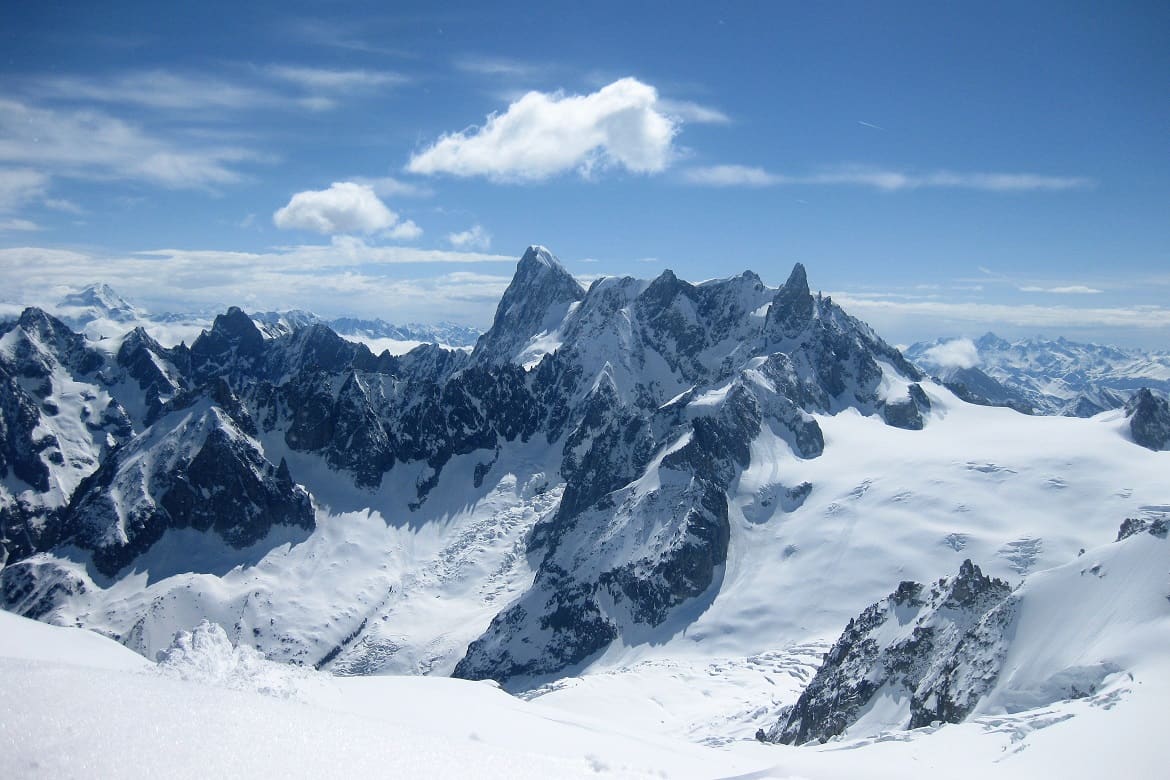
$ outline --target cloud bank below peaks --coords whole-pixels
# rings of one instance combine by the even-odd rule
[[[649,174],[665,171],[674,157],[673,140],[679,131],[681,119],[661,106],[656,88],[633,78],[622,78],[588,95],[570,95],[532,91],[515,100],[503,113],[489,115],[484,125],[445,135],[411,157],[406,170],[422,175],[446,174],[462,177],[482,176],[499,181],[536,181],[574,170],[585,178],[605,168],[620,168],[634,173]]]

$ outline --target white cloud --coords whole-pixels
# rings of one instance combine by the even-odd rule
[[[758,187],[769,186],[783,182],[781,178],[769,173],[762,168],[739,165],[719,165],[713,166],[692,168],[683,172],[684,179],[695,184],[720,187],[745,186]]]
[[[353,177],[351,181],[372,187],[375,193],[382,197],[430,197],[435,193],[428,187],[387,176],[374,178],[360,177]]]
[[[540,72],[547,72],[547,67],[539,67],[526,63],[506,58],[496,57],[464,56],[455,60],[454,65],[456,69],[464,72],[487,76],[503,76],[517,78],[526,78]]]
[[[243,83],[204,73],[182,73],[158,69],[125,72],[97,77],[71,75],[40,78],[32,82],[38,96],[88,102],[138,106],[163,111],[201,111],[204,118],[215,118],[215,111],[230,111],[304,108],[315,111],[330,110],[338,103],[328,95],[350,94],[399,85],[409,81],[408,77],[395,72],[359,69],[347,70],[273,65],[259,71],[271,81],[268,85],[254,80]]]
[[[66,199],[54,198],[45,198],[42,202],[45,207],[58,211],[79,215],[86,214],[85,210],[78,205]]]
[[[334,182],[328,190],[299,192],[293,195],[288,204],[274,212],[273,221],[278,228],[307,230],[329,235],[355,233],[368,234],[392,229],[397,225],[403,231],[398,237],[417,237],[421,232],[413,222],[398,225],[398,216],[381,201],[370,186],[351,182]]]
[[[691,183],[709,186],[722,186],[835,185],[862,186],[891,192],[927,188],[966,189],[993,192],[1034,191],[1059,191],[1094,187],[1095,181],[1086,177],[1052,176],[1028,173],[990,173],[978,172],[962,173],[945,170],[922,173],[863,167],[845,167],[804,175],[790,175],[773,173],[759,167],[736,165],[719,165],[689,169],[682,174]]]
[[[633,78],[623,78],[587,95],[529,92],[511,104],[503,114],[490,114],[484,126],[446,135],[411,158],[406,169],[419,174],[446,173],[462,177],[483,176],[498,180],[537,180],[574,170],[586,176],[599,168],[618,167],[637,173],[655,173],[664,170],[672,160],[672,141],[679,129],[677,121],[659,111],[657,90]]]
[[[458,249],[476,249],[486,251],[490,246],[492,237],[481,225],[477,224],[466,230],[448,234],[446,238],[450,244]]]
[[[732,121],[725,113],[717,109],[690,101],[679,101],[667,99],[660,99],[656,105],[661,111],[669,116],[675,117],[683,121],[702,124],[728,124]]]
[[[891,322],[891,318],[913,318],[929,326],[929,331],[925,327],[919,332],[937,332],[945,324],[972,324],[984,328],[1002,324],[1015,327],[1041,329],[1080,328],[1128,328],[1143,330],[1170,328],[1170,308],[1152,305],[1137,305],[1129,307],[1077,307],[1060,305],[1008,304],[975,301],[907,300],[870,298],[847,293],[833,293],[832,298],[851,313],[870,321],[882,332],[881,323]]]
[[[408,83],[410,79],[406,76],[397,72],[360,69],[331,69],[294,66],[269,66],[266,72],[276,78],[299,86],[309,91],[349,92],[369,90]]]
[[[258,158],[253,152],[236,147],[202,147],[176,144],[148,134],[136,126],[96,111],[51,110],[32,106],[14,100],[0,99],[0,162],[41,166],[51,175],[145,181],[175,188],[200,188],[237,181],[241,175],[232,167],[235,163]]]
[[[969,368],[976,366],[980,363],[977,347],[971,339],[965,338],[959,338],[941,343],[925,351],[924,357],[933,363],[942,367]]]
[[[1101,294],[1103,290],[1082,285],[1074,285],[1050,287],[1046,287],[1030,285],[1018,288],[1023,292],[1035,292],[1055,294]]]
[[[49,177],[39,171],[22,168],[16,169],[0,169],[0,211],[11,210],[22,206],[31,201],[43,196],[48,187]]]
[[[21,231],[37,231],[41,228],[35,223],[27,219],[13,218],[8,219],[0,219],[0,232]]]
[[[422,228],[411,220],[406,220],[397,224],[386,233],[387,237],[397,240],[410,241],[416,240],[422,236],[423,232]]]
[[[36,82],[38,95],[103,103],[137,105],[155,109],[184,110],[263,108],[278,102],[276,96],[251,86],[244,86],[205,75],[187,75],[161,70],[148,70],[101,77],[63,76],[41,79]]]

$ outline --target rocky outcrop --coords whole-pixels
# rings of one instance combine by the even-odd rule
[[[1150,450],[1158,451],[1170,449],[1170,406],[1166,399],[1156,396],[1147,388],[1142,388],[1127,402],[1125,410],[1130,422],[1130,431],[1134,442]]]
[[[985,576],[969,559],[963,563],[957,576],[928,586],[914,582],[902,582],[894,592],[853,619],[825,657],[824,663],[797,701],[770,730],[757,734],[760,740],[790,744],[825,741],[844,732],[858,720],[875,700],[882,697],[906,701],[904,728],[917,728],[935,721],[960,722],[994,684],[1006,651],[1006,634],[1017,609],[1008,583]]]
[[[64,513],[65,540],[91,552],[96,569],[111,577],[152,546],[167,530],[188,528],[214,532],[233,548],[244,548],[262,539],[277,524],[313,529],[313,502],[305,490],[294,483],[283,460],[279,467],[269,462],[243,429],[249,426],[214,400],[214,394],[164,415],[147,433],[110,455],[96,472],[81,483]]]

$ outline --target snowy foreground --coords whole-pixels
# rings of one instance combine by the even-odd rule
[[[1095,695],[1006,716],[978,716],[968,723],[800,748],[762,745],[746,739],[717,748],[693,744],[655,729],[658,722],[618,697],[602,708],[587,695],[574,699],[567,684],[555,702],[524,702],[489,684],[430,677],[339,677],[266,661],[249,648],[233,648],[222,630],[209,625],[183,636],[155,664],[106,638],[85,630],[48,626],[0,611],[0,777],[250,776],[507,777],[847,778],[852,777],[1101,777],[1156,777],[1164,767],[1153,736],[1170,695],[1170,665],[1154,651],[1133,673],[1112,675]],[[623,674],[619,685],[630,700],[652,701],[665,678],[651,671]],[[1166,639],[1164,619],[1132,634],[1135,647]],[[710,698],[700,681],[687,684],[691,698]],[[1071,639],[1056,632],[1056,643]]]

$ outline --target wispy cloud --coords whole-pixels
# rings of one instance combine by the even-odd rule
[[[764,187],[784,183],[783,178],[770,173],[759,167],[728,164],[693,168],[683,171],[682,175],[685,180],[693,184],[718,187]]]
[[[672,160],[672,142],[679,129],[678,123],[659,110],[657,90],[633,78],[624,78],[587,95],[570,95],[532,91],[515,101],[501,114],[491,114],[483,126],[446,135],[411,157],[406,169],[417,174],[449,174],[462,177],[483,176],[496,180],[533,181],[575,170],[586,176],[600,169],[615,167],[638,173],[655,173],[664,170]]]
[[[146,181],[172,188],[202,188],[238,181],[241,176],[235,164],[261,158],[255,152],[236,146],[196,146],[178,143],[150,134],[137,126],[97,111],[47,109],[0,97],[0,161],[42,169],[50,175]]]
[[[690,183],[707,186],[726,187],[744,186],[755,187],[794,185],[838,185],[866,187],[891,192],[929,188],[962,189],[996,192],[1055,191],[1091,188],[1096,183],[1092,178],[1075,176],[1054,176],[1030,173],[976,172],[960,172],[941,170],[923,173],[864,167],[847,167],[800,175],[777,174],[760,167],[737,165],[719,165],[693,168],[683,172],[683,178]]]
[[[456,59],[453,64],[456,69],[466,73],[495,77],[498,76],[525,79],[548,71],[548,67],[509,58],[488,56],[464,55]]]
[[[897,298],[862,297],[848,292],[833,292],[832,298],[852,313],[868,320],[892,316],[917,318],[921,323],[933,323],[923,333],[937,332],[940,322],[973,324],[985,329],[998,324],[1041,329],[1077,328],[1128,328],[1148,330],[1170,328],[1170,308],[1154,305],[1103,307],[1079,307],[1060,305],[1013,304],[976,301],[912,300]]]
[[[37,224],[29,220],[20,218],[10,218],[8,219],[0,219],[0,232],[13,232],[17,231],[26,232],[37,231],[41,229]]]
[[[880,131],[885,131],[885,128],[875,124],[861,120],[857,120],[857,124],[861,126]]]
[[[1100,294],[1103,290],[1083,285],[1075,285],[1048,287],[1030,285],[1017,288],[1023,292],[1034,292],[1065,295]]]
[[[358,69],[334,69],[281,65],[274,65],[266,68],[266,72],[273,77],[299,86],[307,90],[321,92],[347,92],[366,91],[391,86],[398,86],[408,83],[412,80],[406,75],[393,71]]]
[[[276,95],[268,91],[203,74],[189,75],[155,69],[109,75],[100,77],[69,75],[35,79],[35,91],[40,97],[99,103],[140,106],[156,109],[192,111],[196,110],[221,109],[268,108],[281,101]]]
[[[336,69],[286,65],[269,65],[258,69],[246,68],[251,77],[246,80],[201,72],[178,72],[162,69],[131,71],[101,75],[64,75],[32,79],[30,92],[40,100],[64,100],[81,103],[133,106],[166,112],[201,112],[200,119],[221,119],[237,112],[306,109],[316,111],[329,110],[339,105],[339,97],[375,91],[404,84],[411,80],[406,75],[392,71],[360,69]]]
[[[429,187],[388,176],[371,178],[365,177],[353,177],[351,180],[357,183],[370,186],[376,194],[382,197],[417,197],[422,198],[434,196],[434,191]]]
[[[658,101],[657,108],[664,113],[685,122],[701,124],[727,124],[731,122],[731,118],[721,110],[690,101],[674,100],[662,98]]]
[[[41,198],[47,190],[49,183],[49,177],[42,172],[26,168],[6,168],[0,170],[0,211],[12,210],[23,206],[31,201]]]

